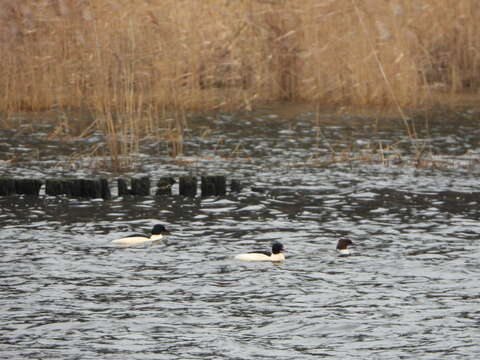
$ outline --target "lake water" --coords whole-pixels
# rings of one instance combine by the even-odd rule
[[[153,180],[164,175],[203,174],[224,174],[245,184],[241,193],[215,198],[152,197],[124,199],[116,197],[109,201],[45,197],[0,197],[0,359],[307,359],[330,358],[355,359],[477,359],[480,355],[480,224],[479,129],[476,114],[460,114],[453,120],[438,116],[425,127],[419,119],[417,143],[406,137],[402,122],[354,118],[316,119],[310,112],[288,117],[267,112],[253,115],[224,116],[194,121],[186,143],[186,156],[175,160],[167,157],[161,144],[146,141],[137,157],[135,170],[128,174],[150,174]],[[63,173],[81,177],[99,173],[114,179],[115,175],[84,166],[95,159],[72,160],[67,149],[80,149],[104,140],[99,135],[65,144],[45,136],[50,129],[46,126],[30,136],[15,137],[8,131],[0,132],[0,176],[47,177]],[[154,244],[131,247],[114,247],[110,241],[132,232],[148,232],[155,223],[167,224],[172,233],[166,240]],[[287,260],[283,264],[237,262],[232,255],[254,249],[268,249],[275,239],[285,244]],[[351,257],[338,257],[334,248],[339,237],[347,237],[358,243]],[[420,144],[428,149],[429,164],[416,169],[412,148]],[[382,155],[394,159],[388,165],[373,149],[379,142],[394,149]],[[332,150],[336,151],[335,161],[327,166]],[[358,154],[370,154],[361,161]]]

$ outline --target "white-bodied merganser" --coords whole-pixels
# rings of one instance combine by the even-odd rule
[[[283,245],[277,241],[272,244],[272,252],[264,251],[256,251],[247,253],[243,253],[235,256],[235,260],[250,261],[266,261],[279,262],[285,260],[285,257],[283,253],[284,249]]]
[[[339,255],[343,256],[347,256],[351,254],[350,249],[349,251],[348,246],[352,246],[357,245],[357,244],[348,239],[340,239],[337,244],[337,245],[336,249]]]
[[[150,237],[140,234],[134,234],[118,239],[112,241],[112,243],[119,245],[128,246],[135,245],[147,242],[157,241],[163,238],[164,234],[165,235],[171,234],[163,225],[157,224],[152,229]]]

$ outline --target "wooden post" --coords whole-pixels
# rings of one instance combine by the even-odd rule
[[[82,197],[82,179],[72,179],[68,181],[69,189],[69,196],[76,197]]]
[[[171,195],[172,193],[172,186],[175,182],[175,180],[171,177],[161,177],[157,182],[157,187],[155,195],[157,196],[162,195]]]
[[[17,194],[32,195],[38,196],[39,192],[40,189],[42,185],[42,181],[35,179],[15,179],[15,191]]]
[[[45,181],[45,194],[51,196],[66,195],[72,197],[96,198],[111,199],[111,194],[107,178],[87,179],[69,179],[67,178],[55,179],[50,178]],[[0,178],[0,196],[15,194],[38,195],[43,182],[37,179],[26,179]],[[117,178],[118,190],[118,196],[136,195],[139,196],[150,196],[150,179],[147,175],[142,178],[132,178],[130,189],[126,180],[121,178]],[[226,180],[225,176],[202,176],[201,181],[201,196],[222,196],[226,194]],[[197,194],[197,178],[194,176],[184,176],[179,178],[179,189],[180,195],[184,196],[195,197]],[[172,195],[172,187],[175,182],[174,177],[162,177],[156,182],[157,186],[155,195]],[[231,185],[231,191],[240,191],[240,183],[236,180],[232,180]]]
[[[59,179],[47,179],[46,182],[45,191],[46,195],[55,196],[61,195],[65,193],[64,187],[63,185],[63,181]]]
[[[77,197],[98,198],[110,199],[111,197],[107,179],[104,178],[100,179],[46,179],[46,187],[45,191],[47,195],[53,196],[64,195]]]
[[[111,198],[111,192],[108,184],[108,180],[105,178],[101,178],[100,180],[99,178],[100,186],[100,194],[102,198],[106,200],[110,200]]]
[[[68,196],[72,196],[72,187],[73,187],[71,183],[72,180],[66,179],[61,179],[62,187],[63,194]]]
[[[213,176],[202,176],[201,179],[201,193],[202,197],[210,196],[214,196],[216,194],[214,178]]]
[[[15,189],[15,180],[11,178],[0,178],[0,196],[10,195],[15,194],[16,190]]]
[[[180,177],[179,182],[179,191],[180,195],[185,196],[195,197],[197,193],[197,178],[192,176],[183,176],[185,177]]]
[[[118,192],[118,196],[123,197],[121,196],[126,196],[131,195],[131,192],[127,185],[127,181],[125,179],[119,178],[117,180]]]
[[[226,177],[224,176],[218,175],[220,176],[214,176],[214,179],[216,196],[225,196],[226,194]]]
[[[147,175],[143,177],[139,178],[132,178],[131,181],[131,192],[133,195],[142,196],[146,196],[150,195],[150,179]]]
[[[226,180],[224,176],[202,176],[201,181],[201,190],[202,196],[222,196],[226,194]]]
[[[99,180],[89,179],[81,179],[81,197],[90,198],[101,198],[101,187],[100,182]]]

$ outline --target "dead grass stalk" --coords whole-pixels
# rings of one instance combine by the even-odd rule
[[[221,0],[155,0],[79,1],[75,0],[9,1],[0,1],[0,51],[3,57],[0,72],[0,111],[7,114],[25,110],[35,111],[58,108],[87,110],[94,115],[94,126],[107,134],[109,151],[118,167],[121,155],[138,151],[140,139],[148,133],[170,143],[172,155],[182,154],[186,111],[239,108],[252,109],[256,104],[280,100],[313,102],[324,105],[395,107],[404,119],[407,132],[413,139],[416,133],[402,110],[434,105],[438,99],[435,94],[478,90],[480,83],[480,51],[480,8],[475,0],[404,1],[310,0],[241,0],[237,1]]]

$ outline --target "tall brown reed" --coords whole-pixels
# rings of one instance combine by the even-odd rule
[[[475,0],[362,1],[358,0],[240,0],[236,1],[220,0],[116,0],[48,0],[38,1],[0,1],[0,50],[3,65],[0,69],[0,111],[7,114],[23,110],[35,111],[54,108],[85,109],[92,113],[97,127],[105,132],[111,157],[119,167],[123,155],[137,151],[141,137],[148,134],[170,142],[173,155],[181,154],[186,111],[241,108],[252,109],[256,104],[273,101],[308,101],[323,105],[395,107],[400,111],[434,105],[438,100],[437,94],[478,90],[479,74],[480,10]],[[409,134],[414,137],[414,130],[409,128]]]

